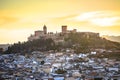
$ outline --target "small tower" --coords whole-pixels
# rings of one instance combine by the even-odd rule
[[[43,27],[44,34],[47,34],[47,28],[45,24]]]
[[[63,26],[62,27],[62,33],[67,33],[67,26],[65,25]]]

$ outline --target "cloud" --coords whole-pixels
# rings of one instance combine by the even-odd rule
[[[86,24],[90,24],[100,26],[100,27],[107,26],[107,27],[110,26],[116,25],[120,25],[120,12],[110,11],[96,11],[92,12],[88,12],[80,14],[76,15],[78,16],[71,17],[65,20],[71,21],[82,22],[86,22]]]
[[[41,18],[37,17],[39,18],[32,17],[34,18],[24,18],[20,19],[20,21],[18,22],[23,23],[31,23],[35,24],[40,23],[44,23],[48,21],[48,19]]]
[[[111,26],[118,25],[117,21],[119,21],[120,19],[120,17],[109,17],[111,18],[107,17],[105,18],[100,18],[92,19],[89,21],[93,24],[100,26]]]
[[[79,15],[77,14],[72,14],[71,15],[67,15],[56,17],[54,17],[50,20],[52,21],[56,21],[54,22],[61,21],[69,21],[67,20],[71,19]]]

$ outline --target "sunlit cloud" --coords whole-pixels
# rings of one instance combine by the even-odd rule
[[[107,26],[112,26],[117,25],[117,21],[120,20],[120,17],[113,17],[109,18],[101,18],[91,19],[90,21],[91,23],[99,26],[104,26],[102,27]]]
[[[106,11],[97,11],[93,12],[89,12],[83,13],[77,16],[66,19],[68,20],[80,22],[87,22],[88,25],[88,21],[90,25],[91,24],[103,27],[103,26],[107,26],[107,27],[111,26],[120,25],[119,22],[120,24],[120,12]]]
[[[22,23],[35,23],[33,24],[40,23],[44,23],[49,21],[49,19],[42,18],[36,17],[26,17],[28,18],[24,17],[26,18],[21,18],[19,22]]]
[[[75,20],[80,21],[85,21],[90,19],[96,16],[96,14],[100,13],[98,12],[89,12],[81,14],[74,18]]]

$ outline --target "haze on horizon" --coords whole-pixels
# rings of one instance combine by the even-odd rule
[[[49,32],[56,32],[56,31],[60,32],[61,30],[61,26],[63,25],[67,25],[68,27],[68,29],[76,29],[83,32],[83,31],[96,32],[100,33],[102,35],[113,35],[117,36],[120,35],[120,0],[0,0],[0,33],[1,31],[0,38],[0,44],[7,43],[14,43],[20,41],[26,41],[28,36],[34,32],[36,30],[42,30],[43,25],[45,24],[47,27]]]

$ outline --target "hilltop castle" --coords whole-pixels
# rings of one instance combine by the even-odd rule
[[[47,28],[45,24],[43,27],[43,30],[39,30],[35,31],[33,35],[29,36],[28,39],[30,41],[37,39],[43,38],[44,39],[52,38],[55,42],[63,42],[65,37],[68,37],[66,36],[70,33],[78,33],[83,36],[89,38],[94,36],[95,37],[99,37],[99,33],[87,32],[77,32],[77,29],[69,30],[67,30],[67,26],[65,25],[64,25],[61,27],[62,29],[60,33],[47,32]]]

